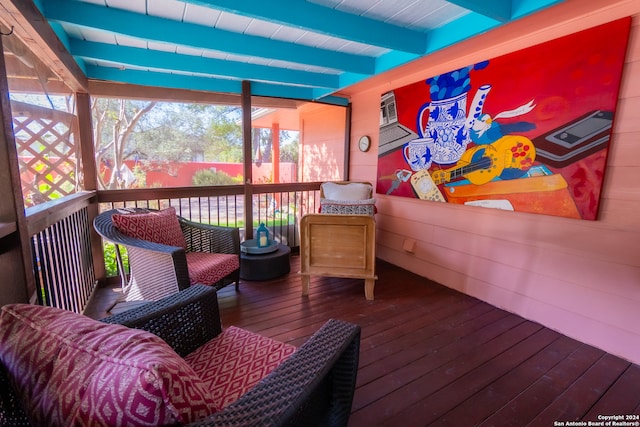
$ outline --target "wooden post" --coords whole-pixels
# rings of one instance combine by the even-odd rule
[[[272,157],[273,179],[273,183],[280,183],[280,159],[279,161],[280,153],[280,141],[279,134],[280,130],[279,123],[272,123]]]
[[[352,111],[351,104],[350,102],[346,108],[345,131],[344,161],[343,168],[343,179],[347,182],[350,178],[350,157],[351,135],[351,121]]]
[[[0,94],[0,117],[2,129],[0,129],[0,194],[3,200],[0,204],[0,223],[3,231],[0,237],[0,269],[2,273],[2,286],[0,290],[0,305],[20,302],[25,304],[36,291],[30,240],[27,227],[17,153],[12,124],[12,115],[10,103],[5,61],[1,37],[0,40]]]
[[[76,93],[76,100],[78,120],[79,136],[78,147],[79,149],[83,174],[83,182],[84,190],[98,190],[98,185],[97,176],[98,172],[95,160],[95,144],[93,139],[92,118],[90,99],[90,95],[86,93]],[[99,214],[99,205],[95,197],[88,207],[89,223],[90,225],[91,247],[94,270],[96,279],[104,281],[106,277],[106,271],[104,263],[104,251],[101,238],[92,226],[94,218]]]
[[[245,225],[245,239],[253,239],[253,206],[252,202],[253,198],[252,163],[252,135],[251,112],[251,85],[249,81],[242,81],[242,94],[241,98],[243,133],[243,161],[244,177],[245,181],[244,186],[244,203]]]

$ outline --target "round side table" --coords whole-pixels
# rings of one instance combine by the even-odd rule
[[[279,243],[277,250],[273,252],[261,254],[256,254],[241,252],[240,259],[240,278],[244,280],[253,281],[259,281],[268,280],[282,276],[290,272],[290,255],[291,251],[289,247]]]

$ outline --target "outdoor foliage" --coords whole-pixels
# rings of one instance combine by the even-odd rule
[[[238,178],[234,178],[225,173],[220,171],[210,170],[201,170],[196,172],[193,178],[193,185],[198,186],[228,185],[233,184],[237,184],[242,182],[242,177]]]
[[[119,274],[116,257],[115,246],[113,243],[108,242],[104,242],[103,248],[104,250],[104,255],[106,274],[107,277],[111,276],[115,276]],[[128,255],[126,249],[122,248],[120,251],[124,266],[127,271],[129,267],[128,262]]]
[[[120,99],[95,98],[92,105],[96,162],[99,169],[99,184],[101,189],[112,189],[144,187],[144,171],[151,167],[171,173],[171,163],[197,160],[224,162],[242,162],[242,130],[238,120],[240,116],[239,107],[215,105],[156,102]],[[126,160],[132,161],[127,165]]]

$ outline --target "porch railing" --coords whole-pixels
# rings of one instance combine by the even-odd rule
[[[299,220],[303,214],[317,211],[319,200],[319,183],[297,183],[293,184],[264,184],[252,186],[248,197],[243,186],[200,187],[82,192],[26,209],[26,216],[32,249],[35,279],[37,287],[36,296],[40,304],[57,307],[81,313],[85,310],[95,287],[104,269],[98,262],[103,262],[102,255],[96,256],[97,249],[102,247],[93,231],[92,218],[100,211],[117,207],[139,207],[160,208],[174,206],[180,215],[193,221],[239,227],[243,240],[255,224],[264,223],[270,230],[276,240],[293,248],[299,247]],[[245,212],[247,208],[245,200],[249,200],[253,220],[249,226],[245,222]]]
[[[91,227],[89,215],[90,200],[95,196],[95,192],[81,192],[57,201],[52,201],[26,209],[27,223],[31,242],[36,288],[36,297],[39,304],[57,307],[81,313],[85,308],[96,285],[96,280],[91,247]]]
[[[100,211],[116,208],[137,207],[160,209],[173,206],[179,215],[193,221],[211,224],[238,227],[241,233],[241,241],[247,237],[247,224],[245,224],[245,191],[243,186],[229,186],[172,188],[140,190],[126,190],[98,191]],[[251,227],[264,222],[276,240],[293,248],[299,247],[299,219],[304,214],[317,211],[319,200],[319,183],[291,183],[287,184],[262,184],[252,186],[251,205],[252,219]]]

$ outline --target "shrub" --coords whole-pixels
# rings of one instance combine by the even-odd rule
[[[115,249],[115,245],[109,242],[105,242],[103,247],[104,251],[104,256],[106,275],[107,277],[112,276],[116,276],[119,274],[118,269]],[[128,259],[128,255],[125,248],[121,248],[120,252],[125,270],[127,271],[129,270]]]
[[[227,185],[234,184],[237,182],[232,177],[225,173],[220,171],[205,169],[196,172],[193,177],[192,181],[195,186]]]

